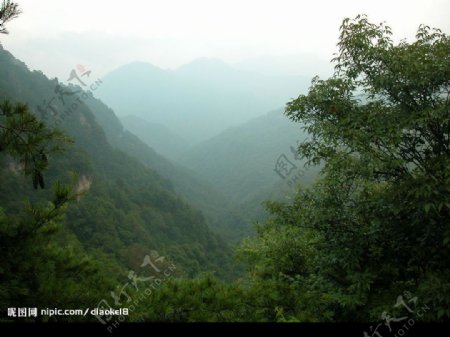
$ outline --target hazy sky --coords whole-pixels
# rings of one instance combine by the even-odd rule
[[[383,0],[344,0],[336,1],[314,0],[307,1],[293,0],[175,0],[148,1],[140,0],[17,0],[24,13],[8,25],[10,36],[0,36],[3,45],[17,57],[26,62],[31,69],[39,69],[51,77],[56,76],[65,78],[75,64],[83,64],[99,76],[126,63],[134,61],[147,61],[163,68],[173,68],[199,57],[215,57],[233,63],[263,55],[279,56],[308,53],[310,60],[329,60],[336,49],[339,25],[344,17],[353,17],[359,13],[366,13],[373,22],[385,21],[393,28],[395,37],[412,39],[420,23],[440,28],[448,34],[450,30],[450,0],[409,0],[405,1]],[[312,69],[305,69],[306,75]]]

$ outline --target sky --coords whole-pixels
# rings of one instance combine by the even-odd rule
[[[33,70],[42,70],[48,77],[57,77],[63,80],[75,65],[82,64],[99,77],[120,66],[135,61],[149,62],[159,67],[172,69],[201,57],[218,58],[230,64],[238,64],[246,60],[257,60],[262,57],[287,63],[297,58],[306,60],[285,67],[295,75],[307,75],[326,66],[335,51],[341,22],[346,17],[353,17],[360,13],[366,13],[372,22],[378,23],[384,21],[393,28],[395,38],[412,40],[419,25],[423,23],[450,33],[450,1],[446,0],[370,0],[310,1],[291,0],[152,0],[15,0],[23,10],[23,14],[8,25],[9,35],[0,37],[3,46],[24,62]]]

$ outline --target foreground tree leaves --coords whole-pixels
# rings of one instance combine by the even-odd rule
[[[35,204],[29,198],[22,210],[18,204],[13,207],[0,207],[0,304],[1,308],[16,307],[47,307],[76,305],[80,307],[94,306],[107,290],[113,288],[109,280],[104,277],[105,270],[87,255],[78,240],[68,233],[62,224],[69,204],[79,199],[87,190],[78,188],[75,174],[71,185],[65,185],[59,182],[54,183],[52,200],[45,203]],[[64,150],[61,144],[71,142],[61,131],[49,129],[29,112],[27,106],[19,103],[14,105],[4,101],[0,106],[0,153],[3,164],[10,165],[0,170],[12,170],[17,173],[22,172],[27,176],[31,175],[34,189],[45,187],[43,172],[48,168],[48,155]],[[76,320],[93,319],[94,318],[71,318]],[[21,179],[16,174],[14,179]],[[50,318],[39,317],[38,320]]]
[[[0,7],[0,33],[4,34],[8,34],[8,30],[5,28],[5,24],[14,19],[18,17],[22,12],[18,4],[9,0],[3,0],[3,1]]]
[[[43,172],[48,166],[48,156],[56,152],[60,152],[64,149],[61,144],[74,142],[70,138],[66,136],[60,131],[56,129],[49,129],[30,112],[26,104],[18,103],[14,105],[7,101],[0,103],[0,153],[3,152],[19,161],[20,166],[23,170],[24,174],[32,177],[32,182],[35,189],[45,187]]]
[[[314,78],[309,92],[288,103],[285,114],[294,121],[304,123],[311,139],[299,146],[299,154],[311,164],[323,164],[322,177],[311,189],[299,191],[292,203],[268,205],[274,218],[260,228],[259,238],[242,247],[243,258],[256,267],[250,268],[255,284],[277,284],[274,290],[279,298],[267,306],[277,306],[278,313],[295,320],[377,320],[384,311],[394,314],[399,310],[393,307],[399,295],[406,291],[417,296],[419,303],[430,308],[419,320],[448,320],[450,303],[450,117],[449,106],[450,84],[450,38],[438,30],[421,25],[415,42],[393,44],[390,28],[384,24],[377,25],[369,22],[364,15],[353,20],[345,19],[341,27],[339,52],[334,59],[336,72],[332,78],[325,80]],[[307,248],[314,253],[308,266],[299,256]],[[282,287],[297,287],[297,293],[287,292]],[[293,242],[300,246],[294,250],[289,249]],[[322,308],[316,312],[310,308]]]

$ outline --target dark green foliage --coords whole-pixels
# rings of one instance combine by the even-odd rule
[[[80,243],[60,226],[65,214],[68,203],[81,197],[83,190],[69,187],[56,182],[50,203],[43,200],[38,204],[30,200],[22,207],[12,193],[5,194],[0,209],[0,309],[13,306],[28,307],[76,306],[80,307],[92,305],[97,302],[110,286],[104,279],[95,263],[87,257]],[[68,139],[60,131],[48,129],[31,114],[26,105],[20,104],[13,106],[7,101],[1,105],[0,128],[1,126],[0,141],[2,145],[1,170],[0,175],[3,189],[10,185],[23,186],[20,196],[25,197],[27,188],[24,183],[24,175],[32,175],[35,190],[39,184],[44,189],[43,171],[47,169],[48,155],[62,149],[57,144]],[[4,173],[9,170],[9,174]]]
[[[2,4],[0,7],[0,33],[4,34],[8,34],[8,32],[5,26],[6,23],[18,17],[22,12],[19,8],[18,4],[9,0],[3,0]]]
[[[182,279],[171,279],[165,282],[162,286],[152,293],[148,299],[142,306],[138,308],[135,319],[156,322],[217,322],[246,321],[250,320],[250,316],[247,316],[250,312],[246,302],[246,295],[244,290],[241,286],[234,284],[226,284],[207,274],[192,280]]]
[[[5,101],[0,104],[0,151],[17,159],[22,167],[25,175],[31,176],[34,189],[39,187],[44,188],[44,183],[43,172],[48,166],[48,156],[56,152],[60,152],[62,148],[60,144],[63,142],[69,143],[71,140],[58,130],[54,129],[51,130],[46,128],[43,122],[39,121],[34,115],[30,113],[27,105],[18,103],[14,107],[9,101]]]
[[[55,99],[53,103],[58,115],[47,117],[47,123],[55,123],[55,118],[59,120],[60,129],[76,141],[70,151],[51,159],[46,179],[48,184],[57,181],[68,181],[72,172],[78,172],[80,178],[89,189],[89,193],[69,209],[65,223],[66,228],[80,240],[88,252],[99,249],[124,266],[130,266],[140,259],[150,250],[156,250],[163,254],[171,257],[187,275],[193,275],[201,270],[215,270],[223,277],[230,277],[234,273],[230,268],[231,251],[221,239],[210,231],[201,213],[192,208],[176,194],[171,183],[152,170],[126,154],[113,148],[108,142],[104,132],[96,122],[94,115],[86,105],[82,104],[75,110],[69,113],[66,107],[76,100],[72,97],[65,97],[65,103]],[[5,51],[1,49],[0,58],[0,94],[12,100],[19,99],[26,102],[40,118],[38,106],[54,97],[55,84],[39,73],[30,71],[22,64]],[[17,209],[21,200],[28,197],[37,202],[49,197],[45,192],[30,196],[22,182],[13,178],[14,174],[9,168],[13,164],[6,158],[1,174],[0,203],[9,209]],[[73,90],[72,86],[65,90]]]
[[[93,306],[115,286],[111,281],[115,280],[118,275],[106,276],[106,269],[100,265],[100,260],[95,261],[87,255],[78,240],[60,225],[62,221],[69,201],[74,200],[77,196],[66,187],[57,184],[54,193],[54,200],[47,205],[28,205],[23,212],[7,214],[0,208],[0,247],[2,253],[0,259],[0,277],[1,281],[0,304],[1,309],[13,306],[18,307],[36,307],[40,308],[51,307],[72,307],[85,308]]]
[[[255,282],[269,285],[275,282],[283,314],[301,321],[328,320],[378,320],[383,311],[392,312],[397,297],[407,291],[417,296],[419,304],[430,308],[421,320],[445,320],[449,319],[450,277],[449,243],[450,207],[450,120],[449,115],[450,39],[439,31],[421,25],[414,43],[392,44],[389,27],[369,23],[363,15],[353,20],[343,20],[336,64],[336,74],[328,80],[314,79],[308,95],[302,95],[288,104],[286,112],[291,119],[306,124],[306,130],[312,134],[312,140],[299,147],[299,153],[312,164],[324,163],[321,180],[308,189],[300,190],[292,203],[269,205],[274,217],[261,230],[259,238],[243,247],[244,256],[256,265]],[[298,295],[283,294],[283,287],[296,287]]]

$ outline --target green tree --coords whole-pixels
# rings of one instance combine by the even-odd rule
[[[85,192],[74,180],[72,188],[56,182],[52,200],[40,205],[35,205],[29,200],[21,211],[19,207],[5,208],[0,206],[0,310],[10,307],[56,307],[81,306],[94,307],[106,290],[112,288],[106,279],[99,264],[93,261],[85,253],[79,242],[61,226],[69,203],[78,199]],[[31,176],[34,188],[45,188],[43,173],[48,167],[48,159],[52,154],[63,150],[63,144],[73,142],[58,129],[50,129],[30,112],[26,104],[11,104],[8,100],[0,103],[0,158],[2,164],[7,164],[7,168],[1,167],[0,176],[5,177],[4,171],[22,172],[27,176]],[[17,4],[10,1],[3,1],[0,11],[0,33],[8,34],[4,24],[17,17],[21,12]]]
[[[34,188],[45,187],[43,172],[48,166],[48,156],[54,153],[62,150],[61,143],[68,143],[72,141],[60,131],[56,129],[49,129],[29,111],[27,105],[19,103],[13,105],[8,100],[0,104],[0,152],[18,159],[25,175],[31,176]]]
[[[19,8],[18,4],[10,1],[11,0],[4,0],[0,8],[0,33],[7,34],[8,34],[8,32],[4,25],[8,22],[18,17],[22,12]]]
[[[391,29],[383,23],[378,25],[369,22],[366,16],[357,16],[354,20],[344,19],[340,30],[339,51],[335,58],[335,75],[327,80],[313,79],[309,92],[288,103],[285,114],[293,121],[304,123],[311,140],[299,146],[299,153],[310,165],[324,164],[321,179],[310,189],[299,191],[291,204],[271,204],[273,219],[262,228],[260,237],[254,242],[253,256],[259,268],[269,271],[269,275],[257,277],[255,282],[266,282],[271,277],[288,284],[299,283],[303,288],[303,305],[291,307],[282,306],[283,311],[300,320],[359,320],[378,319],[382,311],[393,312],[395,301],[405,290],[418,296],[418,302],[431,308],[421,319],[441,320],[450,318],[450,250],[450,116],[449,112],[450,78],[450,38],[437,29],[421,25],[414,42],[393,44]],[[266,237],[275,226],[282,226],[283,232],[297,229],[300,233],[293,235],[299,244],[306,242],[315,253],[313,267],[307,267],[298,256],[287,255],[293,238],[284,243],[274,238],[278,231]],[[306,316],[308,307],[322,308],[316,315]],[[267,248],[275,254],[267,262]],[[307,232],[315,239],[307,241]],[[277,274],[270,273],[271,268],[277,268]],[[293,275],[291,265],[298,266]]]
[[[69,203],[79,199],[84,192],[75,178],[70,187],[57,182],[54,186],[53,195],[49,201],[36,203],[29,197],[24,208],[14,205],[0,207],[0,308],[15,307],[42,307],[95,306],[110,286],[99,264],[87,256],[79,242],[62,225]],[[32,176],[34,188],[45,188],[43,174],[48,166],[48,157],[52,154],[63,150],[62,144],[71,140],[61,132],[49,129],[30,112],[27,106],[19,103],[14,105],[5,100],[0,106],[0,158],[7,168],[1,167],[2,171],[10,170]],[[0,176],[5,176],[5,172],[0,172]],[[21,180],[16,175],[15,180]]]

